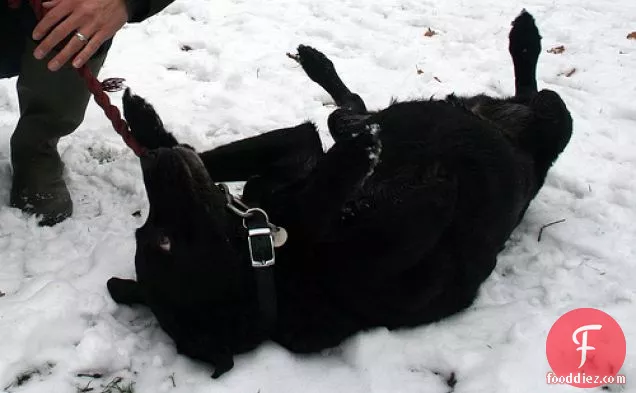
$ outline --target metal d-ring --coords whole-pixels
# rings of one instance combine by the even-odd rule
[[[225,195],[226,197],[226,204],[227,208],[235,214],[243,219],[243,226],[246,227],[245,223],[245,219],[249,218],[253,216],[255,212],[260,212],[265,216],[267,225],[273,232],[277,232],[281,229],[279,227],[271,223],[267,214],[263,209],[257,208],[251,208],[248,206],[238,198],[231,194],[227,185],[223,183],[219,183],[218,186]]]
[[[269,221],[269,217],[265,211],[259,208],[250,208],[243,213],[241,214],[245,215],[243,217],[243,227],[247,229],[246,219],[252,217],[256,213],[262,213],[265,218],[266,225],[267,225],[270,230],[274,227]]]

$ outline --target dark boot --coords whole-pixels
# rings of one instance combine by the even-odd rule
[[[37,60],[31,55],[36,45],[28,38],[22,58],[17,87],[21,117],[11,138],[11,158],[13,170],[13,178],[10,205],[41,217],[40,225],[52,226],[60,222],[72,215],[73,206],[71,198],[63,177],[63,164],[57,149],[57,144],[60,138],[73,132],[82,123],[90,95],[83,81],[69,64],[56,72],[50,72],[46,67],[49,59]],[[106,54],[104,52],[89,61],[89,66],[96,75],[102,65]]]

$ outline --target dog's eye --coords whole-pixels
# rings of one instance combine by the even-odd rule
[[[171,241],[169,237],[164,235],[161,235],[158,240],[158,246],[163,250],[167,252],[170,252],[171,248]]]

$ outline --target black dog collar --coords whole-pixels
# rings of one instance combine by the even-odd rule
[[[261,326],[270,333],[275,325],[277,317],[277,301],[274,272],[275,256],[275,248],[283,245],[288,237],[285,230],[270,223],[267,214],[260,208],[250,208],[239,199],[231,194],[228,187],[221,183],[219,187],[226,195],[228,209],[243,219],[243,224],[248,232],[248,245],[251,263],[254,269]],[[273,228],[276,232],[276,242],[274,239]]]

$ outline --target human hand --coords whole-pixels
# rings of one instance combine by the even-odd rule
[[[48,11],[35,28],[32,35],[34,40],[39,40],[43,39],[34,51],[34,58],[43,59],[57,45],[66,38],[71,37],[64,47],[48,64],[49,71],[57,71],[73,57],[72,65],[76,68],[81,67],[99,48],[106,41],[111,38],[128,21],[128,14],[124,0],[51,0],[43,3],[44,9]]]

